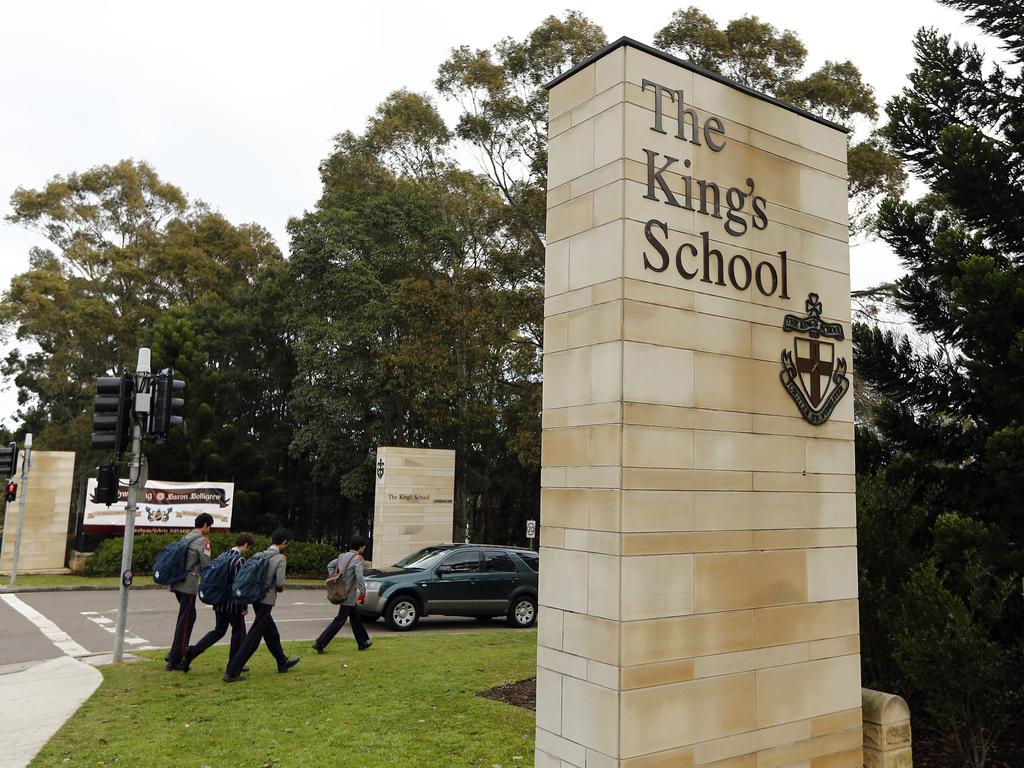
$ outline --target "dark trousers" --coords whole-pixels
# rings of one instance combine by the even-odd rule
[[[350,618],[352,633],[359,646],[365,645],[369,638],[358,610],[355,606],[341,605],[337,615],[327,626],[316,640],[315,645],[322,649],[326,647],[345,624],[346,620]]]
[[[205,635],[195,644],[189,647],[187,653],[187,660],[191,661],[217,642],[226,634],[229,626],[231,630],[229,660],[237,653],[243,642],[246,634],[244,615],[240,612],[225,612],[215,611],[216,623],[215,627]]]
[[[186,658],[187,649],[196,618],[196,595],[192,595],[174,592],[179,604],[178,614],[173,639],[167,660],[172,663],[178,663]]]
[[[243,668],[259,646],[261,640],[265,641],[266,646],[277,662],[279,669],[288,661],[281,645],[280,635],[275,623],[272,618],[271,613],[273,606],[257,602],[253,606],[255,617],[237,652],[232,655],[226,671],[231,677],[238,676]]]

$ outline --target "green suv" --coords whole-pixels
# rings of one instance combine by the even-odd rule
[[[399,631],[410,631],[424,615],[470,616],[483,620],[504,615],[512,626],[526,628],[535,625],[537,614],[539,557],[536,552],[520,548],[465,544],[429,546],[407,556],[391,567],[371,570],[366,573],[366,598],[358,607],[362,616],[371,621],[383,616],[389,628]]]

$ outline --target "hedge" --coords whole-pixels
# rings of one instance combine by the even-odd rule
[[[291,541],[286,549],[289,576],[325,577],[327,563],[338,556],[338,549],[328,543]],[[150,573],[157,553],[167,544],[180,538],[182,533],[139,533],[134,539],[132,558],[132,571],[137,574]],[[105,539],[85,563],[89,575],[100,576],[120,575],[123,537]],[[214,532],[209,535],[213,557],[232,547],[237,534],[228,532]],[[255,545],[252,552],[262,551],[271,545],[269,536],[254,535]]]

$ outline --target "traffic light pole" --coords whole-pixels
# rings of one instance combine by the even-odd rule
[[[122,662],[127,616],[129,591],[133,576],[131,571],[136,510],[138,501],[141,466],[142,432],[141,427],[137,422],[133,426],[131,449],[132,453],[129,474],[129,485],[124,532],[119,596],[120,600],[116,629],[113,662]]]
[[[29,473],[31,461],[32,434],[28,433],[24,441],[24,452],[22,462],[21,485],[19,491],[18,521],[9,582],[10,586],[16,586],[18,562],[25,514]]]
[[[137,397],[135,408],[136,417],[133,421],[132,428],[128,499],[126,510],[122,553],[121,578],[119,593],[120,602],[116,627],[113,662],[122,662],[128,609],[129,590],[133,579],[132,565],[135,519],[138,501],[142,464],[142,441],[143,429],[141,421],[149,412],[148,402],[143,402],[148,395],[148,388],[142,385],[150,377],[150,349],[139,349],[139,355],[136,376],[136,392],[147,392],[143,397]]]

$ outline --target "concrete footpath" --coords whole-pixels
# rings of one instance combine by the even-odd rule
[[[4,746],[3,765],[9,768],[22,768],[28,765],[47,742],[94,692],[102,681],[102,675],[95,667],[66,655],[58,658],[38,663],[17,665],[5,674],[0,667],[0,739]]]

